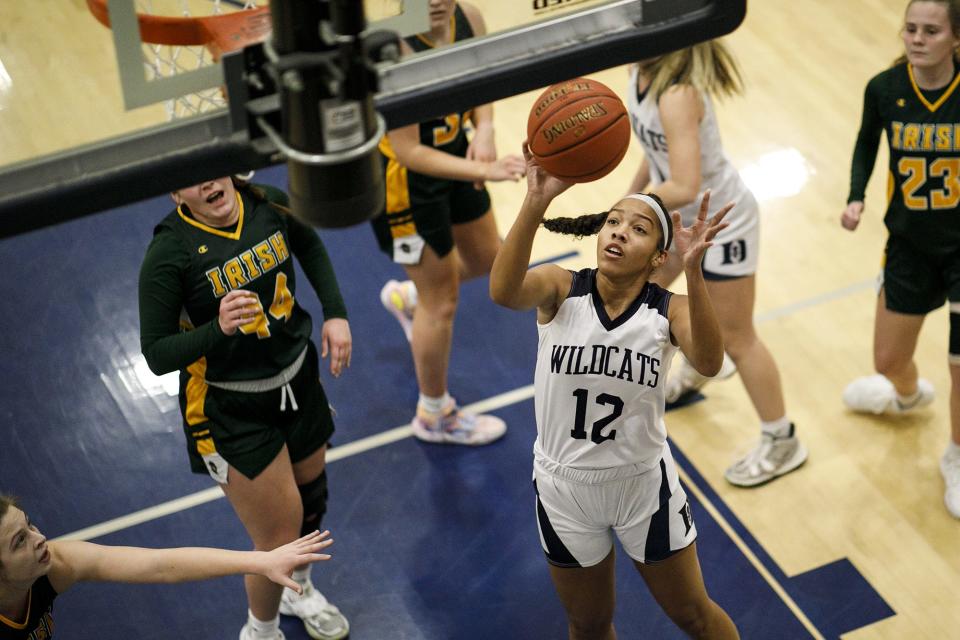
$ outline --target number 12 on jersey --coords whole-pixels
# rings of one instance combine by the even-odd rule
[[[612,410],[608,415],[593,422],[590,435],[591,441],[598,444],[608,440],[614,440],[616,436],[616,429],[611,429],[608,434],[604,435],[602,430],[621,415],[624,404],[622,399],[611,394],[601,393],[595,397],[596,404],[612,406]],[[575,425],[571,432],[571,436],[575,439],[587,439],[586,424],[586,415],[589,398],[589,390],[580,388],[575,390],[573,394],[576,399]]]

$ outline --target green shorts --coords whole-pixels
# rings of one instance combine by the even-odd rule
[[[886,299],[886,308],[891,311],[904,314],[924,315],[942,306],[946,300],[960,303],[960,250],[932,255],[915,246],[909,239],[891,234],[886,245],[883,272],[883,287]]]
[[[299,371],[289,383],[293,400],[287,395],[284,411],[281,404],[286,394],[281,386],[270,391],[250,393],[225,390],[196,380],[188,395],[183,388],[190,376],[182,373],[180,400],[191,468],[194,473],[208,473],[221,483],[227,473],[220,463],[224,462],[252,480],[271,463],[286,443],[292,463],[303,460],[327,443],[334,431],[334,424],[327,398],[320,382],[317,350],[312,341],[308,341],[307,353]],[[192,426],[187,423],[189,394],[195,407],[200,407],[207,420],[199,422],[195,416],[196,408],[191,409]]]
[[[373,219],[372,223],[380,248],[397,263],[411,264],[395,253],[404,251],[403,238],[418,236],[441,258],[447,255],[454,246],[452,226],[473,221],[480,218],[490,210],[491,203],[489,195],[485,188],[476,190],[471,182],[437,180],[438,183],[444,183],[444,187],[434,200],[422,201],[412,197],[410,208],[393,213],[385,213]]]

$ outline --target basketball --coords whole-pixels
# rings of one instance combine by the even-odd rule
[[[590,78],[577,78],[548,87],[535,101],[528,116],[527,131],[530,151],[543,169],[564,181],[579,183],[594,181],[610,173],[622,160],[628,147],[631,134],[629,120],[623,103],[613,91],[603,84]]]

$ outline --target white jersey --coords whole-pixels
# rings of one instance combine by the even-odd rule
[[[705,112],[699,125],[700,165],[701,176],[700,191],[711,190],[711,207],[713,211],[731,201],[736,204],[725,219],[729,226],[721,231],[714,239],[704,258],[703,266],[706,277],[718,276],[723,278],[747,276],[756,272],[759,250],[759,208],[756,200],[723,150],[718,126],[710,97],[701,92]],[[637,94],[638,69],[634,67],[631,73],[631,81],[627,105],[633,129],[642,146],[650,168],[650,188],[670,179],[668,147],[661,120],[657,101],[648,91],[640,98]],[[680,210],[684,225],[691,225],[699,212],[700,193],[695,200]]]
[[[733,226],[737,224],[736,219],[742,218],[747,214],[756,215],[757,209],[754,197],[723,150],[719,129],[710,97],[701,91],[704,113],[699,125],[701,192],[711,188],[711,205],[717,207],[732,201],[738,204],[725,219]],[[643,96],[642,100],[638,99],[637,88],[638,70],[635,66],[632,70],[627,103],[628,111],[634,132],[641,144],[650,166],[651,188],[670,179],[670,173],[667,143],[660,117],[658,103],[648,90]],[[680,209],[684,224],[689,226],[696,217],[699,210],[699,196],[694,202]]]
[[[596,270],[584,269],[574,274],[570,292],[551,321],[538,326],[539,338],[535,383],[535,409],[538,433],[533,452],[538,462],[575,469],[609,469],[627,465],[656,465],[663,454],[666,438],[664,420],[666,376],[676,348],[671,342],[667,311],[671,293],[650,282],[621,317],[610,320],[595,287]]]

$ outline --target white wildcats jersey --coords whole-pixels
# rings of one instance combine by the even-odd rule
[[[574,273],[570,292],[551,322],[538,326],[539,338],[535,383],[535,407],[538,435],[534,447],[535,458],[578,469],[606,469],[633,464],[655,464],[662,455],[666,439],[664,420],[666,376],[676,348],[671,343],[667,311],[671,293],[650,282],[621,317],[610,320],[595,288],[596,269],[585,269]]]
[[[731,201],[738,203],[725,219],[730,223],[728,234],[733,236],[739,220],[758,214],[756,201],[723,149],[711,98],[701,92],[704,104],[704,114],[699,126],[700,162],[701,179],[700,194],[711,188],[711,208],[714,210]],[[637,93],[638,68],[634,67],[631,72],[630,87],[628,93],[627,107],[634,133],[640,142],[650,166],[650,186],[654,187],[670,178],[670,174],[667,143],[660,117],[657,100],[648,91],[639,101]],[[700,198],[698,194],[697,200],[679,210],[685,225],[691,224],[697,216]]]

